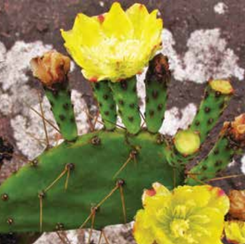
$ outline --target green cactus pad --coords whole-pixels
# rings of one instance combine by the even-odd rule
[[[186,182],[191,185],[198,184],[203,181],[209,180],[214,178],[220,171],[224,170],[227,166],[232,160],[235,154],[239,154],[241,152],[245,149],[245,132],[244,128],[245,124],[245,113],[235,118],[234,122],[225,122],[222,129],[220,133],[219,139],[216,143],[214,147],[210,152],[209,155],[193,168],[192,168],[190,172],[190,176],[187,178]]]
[[[133,134],[137,134],[139,132],[141,123],[141,119],[139,109],[137,91],[136,83],[137,83],[136,77],[134,76],[135,77],[118,82],[112,83],[111,81],[110,86],[113,92],[114,98],[115,101],[118,107],[118,114],[122,117],[122,121],[129,133]]]
[[[193,154],[199,150],[201,144],[199,135],[197,132],[190,130],[179,130],[174,139],[174,143],[176,148],[181,154],[186,156],[189,155]]]
[[[67,80],[62,83],[59,83],[55,86],[51,88],[44,87],[45,93],[45,94],[50,102],[53,113],[62,135],[64,139],[70,141],[76,139],[77,135],[77,128],[74,115],[73,106],[71,102],[71,94]]]
[[[219,81],[215,80],[209,82],[209,86],[206,89],[204,98],[194,119],[190,127],[191,130],[198,131],[200,134],[201,142],[205,142],[204,141],[209,133],[215,125],[223,112],[232,96],[233,92],[232,86],[230,85],[229,81]]]
[[[197,185],[210,179],[213,179],[220,171],[224,170],[231,161],[235,153],[233,149],[230,145],[229,140],[225,137],[221,137],[216,144],[207,157],[201,161],[198,165],[191,169],[189,173],[189,176],[186,181],[186,184],[191,185]]]
[[[121,197],[119,189],[115,188],[119,182],[122,187],[125,201],[125,208],[127,221],[132,221],[136,212],[141,206],[141,196],[145,188],[151,187],[152,182],[158,181],[170,189],[182,183],[183,172],[179,169],[178,174],[174,176],[172,167],[168,165],[164,159],[164,147],[157,143],[157,137],[143,131],[136,137],[125,137],[125,133],[120,131],[109,132],[99,131],[82,136],[74,143],[65,142],[57,147],[44,152],[41,156],[27,165],[3,183],[0,188],[1,199],[0,204],[0,232],[16,232],[39,231],[41,218],[41,231],[53,231],[59,229],[70,229],[79,228],[91,213],[91,207],[96,206],[104,199],[108,197],[99,207],[95,219],[94,227],[99,229],[109,225],[123,223],[125,218],[123,214]],[[90,227],[91,221],[82,227]],[[113,189],[114,193],[109,196]]]
[[[147,71],[145,83],[146,83],[146,106],[145,119],[148,130],[153,133],[157,133],[161,126],[164,118],[165,109],[166,105],[167,93],[167,86],[170,81],[171,75],[168,66],[168,61],[166,57],[161,54],[159,54],[154,57],[154,59],[150,62],[148,71]]]
[[[115,102],[113,98],[112,92],[108,84],[108,81],[101,81],[97,83],[92,83],[94,93],[97,100],[104,125],[107,130],[114,130],[116,126],[117,119],[116,106]]]

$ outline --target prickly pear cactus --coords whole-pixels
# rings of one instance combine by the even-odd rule
[[[82,55],[81,59],[77,54],[76,45],[85,45],[89,47],[94,44],[80,38],[76,43],[72,42],[80,30],[77,25],[84,24],[84,29],[89,27],[96,31],[103,24],[107,35],[111,35],[112,27],[109,22],[114,22],[118,14],[122,14],[121,9],[116,2],[107,16],[100,16],[89,21],[81,14],[75,23],[74,30],[69,32],[62,32],[68,50],[78,64],[84,68],[83,72],[86,78],[90,80],[94,95],[97,100],[104,128],[78,137],[70,95],[70,90],[68,76],[70,65],[70,59],[55,51],[47,52],[44,56],[33,59],[31,63],[34,74],[41,82],[59,128],[57,128],[64,140],[60,145],[53,147],[47,146],[46,150],[39,156],[10,177],[0,187],[0,232],[4,233],[13,232],[37,232],[90,227],[101,230],[105,226],[132,221],[137,210],[141,208],[141,196],[144,189],[151,187],[152,182],[158,182],[164,185],[170,190],[177,186],[185,184],[194,185],[202,184],[216,176],[232,159],[245,145],[245,115],[238,116],[234,122],[226,122],[214,147],[207,156],[188,172],[186,172],[186,165],[197,156],[201,145],[218,120],[234,93],[231,83],[227,80],[213,80],[208,83],[202,102],[194,120],[187,130],[178,132],[173,138],[167,138],[158,132],[163,122],[167,98],[167,91],[171,78],[167,57],[160,54],[153,57],[156,51],[160,46],[159,37],[153,40],[154,48],[150,47],[147,54],[141,51],[146,49],[139,49],[140,54],[150,60],[145,82],[146,92],[146,107],[144,116],[140,113],[139,108],[136,73],[133,69],[144,68],[145,62],[134,65],[126,63],[116,63],[116,72],[111,72],[111,67],[107,66],[112,61],[108,59],[101,67],[101,60],[94,60],[91,52],[91,60]],[[133,20],[134,11],[145,11],[144,6],[140,5],[134,5],[127,13]],[[158,19],[152,15],[149,21],[155,21],[160,31],[162,26]],[[118,117],[122,119],[123,126],[117,125]],[[106,76],[104,71],[108,71],[111,76]],[[149,16],[148,12],[140,13]],[[104,42],[100,39],[93,42]],[[102,57],[105,46],[101,52]],[[94,62],[89,66],[89,61]],[[88,52],[89,48],[82,52]],[[97,73],[96,77],[93,72]]]
[[[185,133],[179,131],[174,139],[168,140],[162,135],[152,131],[152,127],[159,129],[161,125],[157,113],[160,102],[156,97],[155,93],[162,91],[156,87],[169,82],[169,72],[165,56],[157,55],[150,63],[150,68],[149,72],[153,78],[149,83],[149,75],[146,80],[150,93],[146,98],[152,101],[146,102],[146,111],[154,110],[154,100],[156,99],[155,109],[156,113],[149,122],[151,131],[147,127],[139,128],[136,134],[130,132],[132,128],[138,127],[138,121],[124,124],[125,128],[117,128],[116,123],[108,119],[107,124],[111,123],[114,127],[110,126],[83,136],[77,136],[67,77],[67,71],[63,70],[65,74],[63,78],[51,85],[43,82],[45,90],[61,133],[64,139],[63,143],[56,147],[46,149],[42,154],[4,182],[0,189],[1,198],[0,207],[0,232],[53,231],[59,229],[71,229],[90,226],[94,211],[97,213],[93,228],[100,228],[109,225],[127,222],[132,220],[136,212],[141,206],[141,195],[144,188],[150,187],[152,182],[158,181],[171,189],[178,185],[184,184],[185,172],[185,166],[189,159],[196,155],[200,146],[201,136],[206,137],[208,132],[203,133],[203,126],[197,126],[201,116],[211,130],[217,120],[216,116],[221,113],[225,105],[224,101],[228,101],[233,91],[228,81],[211,81],[208,86],[206,94],[192,125]],[[197,184],[202,181],[212,178],[221,170],[225,168],[239,148],[239,138],[236,138],[233,126],[230,122],[224,128],[217,143],[209,156],[192,169],[185,182],[189,184]],[[103,86],[97,86],[95,94],[104,93],[100,98],[107,103],[109,95],[113,114],[115,106],[124,106],[124,113],[134,117],[140,117],[140,110],[132,110],[131,103],[127,102],[127,96],[137,96],[135,89],[124,88],[120,88],[124,94],[119,100],[111,91],[110,84],[104,81]],[[43,61],[47,55],[52,55],[54,59],[60,59],[65,62],[65,57],[55,52],[44,54]],[[230,90],[226,94],[223,90],[223,86],[228,86]],[[159,113],[162,123],[163,118],[162,113],[164,105]],[[216,105],[216,101],[222,104],[222,109]],[[133,108],[138,108],[138,104],[135,100]],[[101,108],[105,117],[107,112]],[[125,81],[125,84],[130,83],[131,79]],[[34,62],[41,62],[38,57]]]

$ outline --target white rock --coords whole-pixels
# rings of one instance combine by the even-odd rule
[[[241,80],[244,78],[244,69],[238,66],[238,61],[239,59],[232,49],[227,48],[227,41],[221,37],[221,30],[217,28],[216,29],[204,30],[197,30],[191,33],[190,37],[187,42],[188,51],[182,56],[178,55],[174,49],[175,41],[171,32],[166,29],[164,29],[162,34],[163,46],[162,52],[169,57],[170,67],[171,70],[175,79],[181,81],[192,81],[198,83],[204,83],[210,79],[229,78],[233,76]]]
[[[214,6],[214,12],[218,14],[222,15],[228,12],[228,7],[225,3],[221,2],[220,2],[215,5]]]

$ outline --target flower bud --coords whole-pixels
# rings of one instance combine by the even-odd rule
[[[232,219],[237,219],[245,221],[245,190],[231,190],[228,196],[230,200],[230,207],[229,214]]]
[[[60,83],[66,80],[67,75],[70,70],[70,58],[54,50],[47,52],[41,57],[36,57],[31,60],[30,65],[31,63],[31,68],[33,72],[33,75],[39,79],[45,86],[50,87],[54,84],[59,83]]]

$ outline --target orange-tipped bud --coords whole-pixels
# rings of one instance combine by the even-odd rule
[[[62,82],[65,80],[67,75],[70,70],[70,58],[54,50],[47,52],[41,57],[36,57],[31,60],[30,65],[31,63],[31,68],[33,72],[33,75],[39,79],[45,86],[49,87],[53,85],[54,84]]]
[[[228,196],[230,200],[230,208],[229,212],[230,216],[232,219],[236,219],[245,221],[245,190],[231,190]]]
[[[225,122],[221,133],[226,133],[233,143],[234,142],[237,146],[241,147],[245,147],[245,114],[241,114],[240,116],[236,117],[234,121],[230,122]]]

